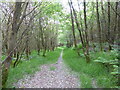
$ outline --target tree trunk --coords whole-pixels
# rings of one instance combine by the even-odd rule
[[[87,63],[91,62],[90,61],[89,54],[89,46],[88,33],[87,22],[86,9],[86,0],[84,0],[84,18],[85,30],[86,42],[85,41],[86,50],[86,54],[88,58],[87,59]]]
[[[113,39],[112,38],[112,43],[113,45],[116,38],[116,36],[117,24],[117,19],[118,17],[116,12],[115,15],[115,19],[114,32],[112,37]],[[116,2],[115,10],[117,13],[118,9],[118,2]]]
[[[86,46],[85,48],[85,43],[83,39],[82,35],[79,24],[77,19],[77,15],[74,8],[72,4],[72,1],[71,4],[70,4],[73,11],[74,17],[75,17],[75,21],[77,26],[78,32],[79,30],[79,35],[81,40],[83,52],[85,56],[87,64],[89,61],[90,63],[90,58],[88,54],[88,52],[87,54],[85,50]]]
[[[14,49],[16,41],[17,36],[17,32],[19,28],[18,27],[17,25],[19,24],[17,23],[20,19],[21,12],[22,6],[21,8],[22,2],[16,2],[15,5],[15,9],[13,17],[12,29],[10,35],[10,37],[8,43],[9,43],[8,46],[9,44],[8,51],[8,59],[7,57],[3,64],[2,71],[2,88],[5,88],[6,86],[6,82],[8,77],[8,73],[9,71],[10,65],[12,61],[13,52],[12,52]]]
[[[104,42],[106,42],[108,37],[107,36],[107,24],[105,15],[104,10],[103,4],[103,0],[101,0],[101,5],[102,15],[103,19],[102,17],[102,24],[101,22],[102,28],[102,36],[105,36],[103,38]]]
[[[3,40],[2,35],[2,31],[1,27],[0,28],[0,57],[2,57],[2,38]],[[2,70],[1,59],[0,61],[0,90],[1,90],[2,84]],[[1,15],[0,17],[0,26],[1,26]]]
[[[108,0],[108,40],[109,46],[109,50],[112,50],[111,42],[111,38],[110,27],[110,21],[111,23],[110,14],[110,0]]]
[[[79,51],[77,47],[77,43],[76,39],[75,32],[74,20],[73,13],[71,5],[72,1],[69,2],[70,10],[71,18],[72,26],[72,30],[74,41],[74,45],[76,49],[78,55],[80,56]],[[70,4],[70,2],[71,2],[71,3]]]
[[[118,23],[118,28],[117,33],[118,33],[117,37],[118,41],[117,39],[117,43],[119,47],[120,50],[120,18],[119,16],[117,21]],[[120,2],[118,2],[118,12],[120,16]]]
[[[96,5],[97,17],[97,25],[99,34],[98,32],[99,39],[100,49],[102,52],[102,44],[101,33],[101,29],[99,17],[99,9],[98,4],[98,0],[96,0]]]
[[[72,31],[74,40],[74,44],[77,49],[77,43],[75,33],[74,22],[73,13],[71,8],[71,4],[70,7],[70,11],[71,17],[72,27]]]

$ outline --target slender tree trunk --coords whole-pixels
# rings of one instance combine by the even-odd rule
[[[116,38],[116,34],[117,24],[117,19],[118,17],[116,12],[115,15],[115,20],[114,31],[112,39],[113,37],[112,42],[113,45]],[[116,2],[115,10],[117,13],[118,9],[118,2]]]
[[[2,38],[3,40],[2,35],[2,31],[1,27],[0,28],[0,57],[2,57]],[[2,70],[1,59],[0,62],[0,90],[2,89]],[[0,26],[1,26],[2,22],[1,21],[1,14],[0,16]]]
[[[29,59],[29,34],[28,33],[30,32],[27,32],[26,43],[26,57],[28,61]]]
[[[86,10],[86,0],[84,0],[84,18],[85,30],[86,42],[85,44],[86,48],[87,61],[88,64],[90,62],[89,53],[89,46],[88,33],[87,21]]]
[[[74,44],[77,49],[77,44],[76,41],[77,43],[75,33],[74,22],[73,13],[71,8],[71,4],[70,7],[70,12],[71,16],[72,28],[73,36],[74,40]]]
[[[26,32],[26,43],[25,41],[26,46],[26,50],[25,51],[27,60],[29,60],[29,32],[30,31]],[[25,18],[25,26],[27,27],[27,18]],[[29,28],[25,28],[28,29],[29,29]],[[25,13],[26,13],[26,12],[25,11]]]
[[[101,33],[101,29],[99,17],[99,11],[98,0],[96,0],[96,5],[97,17],[97,25],[99,34],[98,32],[99,39],[100,49],[102,52],[102,44]]]
[[[13,65],[14,69],[16,65],[16,64],[19,59],[19,51],[17,54],[17,57]]]
[[[104,42],[107,42],[107,37],[108,39],[107,32],[107,24],[105,14],[104,12],[103,1],[101,0],[101,4],[102,16],[103,17],[102,20],[104,22],[101,23],[102,27],[102,31],[105,33],[102,33],[102,36],[105,36],[103,38]]]
[[[80,12],[79,14],[80,15],[80,19],[81,31],[83,39],[83,42],[85,42],[85,36],[83,26],[82,20],[82,16]],[[79,9],[79,13],[80,11],[80,7],[79,0],[77,0],[78,5]]]
[[[43,55],[45,58],[46,54],[47,46],[46,36],[44,39],[44,48]]]
[[[110,23],[111,21],[110,16],[111,18],[110,13],[110,0],[108,0],[108,40],[109,46],[109,50],[112,50],[111,42],[111,38],[110,27]]]
[[[72,1],[69,2],[70,9],[71,19],[72,25],[72,29],[74,41],[74,44],[78,54],[80,57],[79,51],[77,47],[77,43],[76,39],[75,32],[74,20],[73,13],[71,5]],[[70,2],[71,2],[71,3],[70,4]]]
[[[85,48],[85,43],[83,39],[81,31],[80,26],[77,19],[77,15],[74,8],[72,4],[72,1],[71,4],[70,4],[73,11],[74,17],[75,17],[75,21],[77,26],[78,32],[79,30],[79,35],[81,40],[83,52],[85,56],[87,64],[89,61],[90,63],[90,58],[88,54],[87,54],[85,50],[86,46]]]
[[[117,33],[118,33],[117,38],[118,40],[117,40],[117,44],[118,44],[119,48],[120,49],[120,17],[119,16],[117,22],[118,22],[118,30],[117,30]],[[118,13],[120,15],[120,2],[118,2]],[[120,85],[120,82],[119,85]],[[120,51],[120,50],[119,50]]]
[[[41,35],[41,39],[43,51],[43,56],[45,56],[46,50],[47,49],[45,44],[44,33],[41,23],[41,19],[40,17],[39,22],[40,27],[39,27]]]

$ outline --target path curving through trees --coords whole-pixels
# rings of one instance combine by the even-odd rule
[[[79,79],[76,74],[74,74],[70,73],[70,71],[68,67],[66,67],[62,58],[63,51],[62,51],[59,58],[58,57],[58,61],[54,64],[49,64],[49,65],[47,64],[40,67],[40,71],[36,72],[33,76],[27,76],[23,79],[19,80],[15,85],[15,87],[20,88],[78,88],[80,87],[80,83]]]

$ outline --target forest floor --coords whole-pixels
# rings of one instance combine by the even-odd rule
[[[16,84],[15,85],[14,83],[15,87],[20,88],[80,88],[80,83],[78,75],[74,72],[73,74],[70,69],[65,65],[63,60],[62,57],[63,51],[62,51],[59,58],[58,57],[58,61],[54,64],[46,64],[41,66],[39,71],[34,74],[35,75],[29,76],[28,75],[24,77],[25,78],[19,80]]]

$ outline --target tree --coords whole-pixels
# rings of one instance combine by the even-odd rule
[[[97,16],[97,21],[98,33],[99,37],[100,49],[102,52],[102,45],[101,32],[101,28],[99,18],[99,9],[98,4],[98,0],[96,0],[96,10],[97,14],[96,12]]]
[[[77,43],[75,33],[75,31],[74,20],[72,8],[70,2],[68,1],[69,2],[70,10],[71,17],[72,27],[72,31],[74,40],[74,44],[78,54],[80,56],[77,46]]]
[[[89,54],[87,49],[89,48],[86,47],[86,43],[88,42],[84,42],[81,30],[77,19],[77,15],[74,8],[72,4],[72,0],[70,4],[70,1],[69,3],[71,10],[73,10],[74,15],[76,24],[77,26],[78,32],[79,30],[79,35],[81,40],[82,46],[83,51],[86,58],[86,61],[87,63],[91,61],[90,60]],[[71,13],[71,15],[72,15],[72,14]]]
[[[21,14],[22,7],[22,3],[20,2],[16,2],[15,5],[15,10],[13,16],[12,30],[11,30],[9,42],[8,54],[9,56],[4,62],[4,64],[2,72],[2,86],[5,87],[5,84],[7,80],[9,70],[12,59],[13,53],[10,52],[14,49],[16,41],[16,37],[19,27],[17,22],[19,22]],[[28,4],[27,2],[26,6],[27,8],[27,4]]]
[[[86,0],[84,0],[84,19],[85,31],[85,35],[86,39],[84,40],[86,40],[85,44],[86,48],[87,62],[90,62],[89,51],[89,46],[88,33],[87,21],[86,12]]]
[[[111,38],[110,27],[111,20],[110,17],[111,19],[110,12],[110,1],[108,0],[108,36],[107,34],[108,38],[107,36],[109,45],[109,50],[112,50],[111,42]]]

